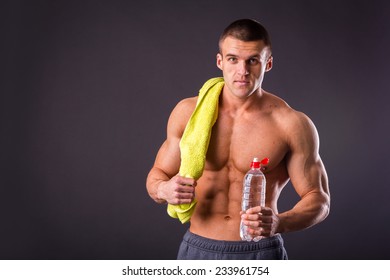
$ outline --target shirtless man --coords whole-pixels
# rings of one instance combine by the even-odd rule
[[[222,71],[225,83],[220,97],[217,121],[213,128],[204,171],[202,176],[198,181],[178,176],[180,161],[179,143],[187,122],[195,108],[197,97],[187,98],[178,103],[172,112],[168,122],[167,138],[161,147],[147,179],[147,189],[150,196],[158,203],[180,204],[189,203],[196,197],[198,202],[190,222],[190,227],[179,249],[178,259],[288,259],[280,233],[303,230],[320,222],[327,217],[330,207],[330,197],[326,172],[319,154],[319,140],[315,126],[307,116],[294,110],[278,97],[262,89],[262,82],[265,73],[271,70],[273,62],[269,37],[263,26],[254,20],[242,19],[234,22],[225,29],[220,38],[216,64]],[[241,202],[243,178],[253,157],[263,158],[268,157],[271,161],[264,171],[266,178],[266,207],[254,207],[242,214],[241,209]],[[277,203],[280,193],[290,179],[300,199],[292,209],[279,213]],[[241,219],[250,227],[249,231],[253,236],[260,235],[264,237],[258,242],[240,241],[239,229]]]

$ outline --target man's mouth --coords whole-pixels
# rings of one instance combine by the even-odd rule
[[[249,81],[241,80],[236,80],[235,83],[240,86],[244,86],[249,84]]]

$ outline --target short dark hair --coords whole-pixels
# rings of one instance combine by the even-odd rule
[[[245,42],[262,40],[271,52],[271,41],[268,32],[263,25],[261,25],[258,21],[251,19],[240,19],[233,22],[228,26],[224,30],[219,39],[219,47],[221,52],[221,43],[226,37],[231,36],[237,39]]]

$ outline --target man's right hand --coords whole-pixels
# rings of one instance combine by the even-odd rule
[[[195,197],[195,188],[197,184],[196,180],[191,178],[182,177],[182,176],[177,175],[173,177],[168,181],[164,182],[159,185],[157,194],[159,199],[163,199],[168,203],[174,205],[191,203]]]

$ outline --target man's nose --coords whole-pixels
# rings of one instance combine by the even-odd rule
[[[238,74],[241,75],[248,75],[249,73],[249,67],[247,63],[245,62],[247,61],[241,61],[240,63],[239,61],[238,68]]]

